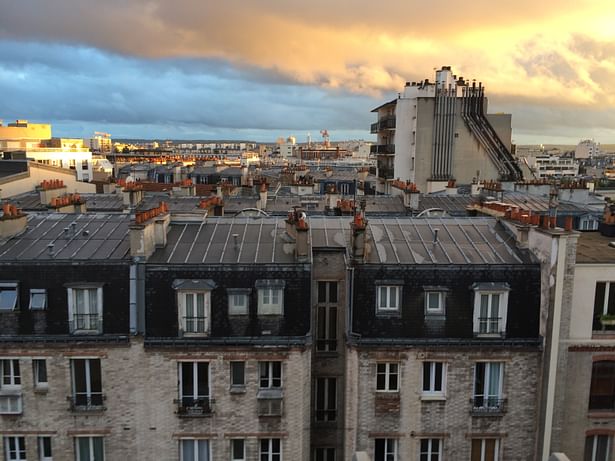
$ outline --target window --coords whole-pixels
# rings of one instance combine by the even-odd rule
[[[239,387],[243,388],[245,385],[245,362],[241,361],[234,361],[230,363],[231,377],[231,387]]]
[[[16,308],[18,293],[17,289],[18,287],[17,283],[11,282],[6,283],[0,283],[0,310],[13,310]]]
[[[442,439],[420,439],[420,461],[441,461],[442,457]]]
[[[32,310],[41,310],[46,309],[47,305],[47,294],[46,289],[30,289],[30,301],[29,308]]]
[[[399,310],[400,302],[400,298],[401,286],[389,286],[381,285],[377,287],[377,310],[380,312],[396,312]]]
[[[228,289],[228,301],[229,315],[247,315],[248,311],[249,289]]]
[[[473,398],[473,411],[478,412],[498,412],[503,411],[502,387],[504,364],[499,362],[478,362],[475,366],[474,397]]]
[[[320,281],[318,284],[318,295],[316,345],[317,351],[337,351],[337,312],[338,290],[337,282],[326,282]]]
[[[26,461],[26,456],[25,437],[21,436],[4,436],[4,444],[5,456],[7,461]]]
[[[230,441],[231,447],[231,461],[243,461],[246,459],[245,452],[245,439],[233,439]]]
[[[601,317],[604,315],[615,315],[615,282],[597,282],[596,285],[594,303],[594,309],[593,330],[610,329],[614,329],[615,327],[601,322]]]
[[[102,298],[103,292],[102,287],[80,287],[68,288],[69,317],[71,334],[83,334],[102,333]]]
[[[258,311],[258,315],[281,315],[283,312],[283,290],[279,288],[261,288],[258,293],[259,298]]]
[[[271,361],[269,362],[259,362],[260,377],[259,382],[259,386],[261,389],[270,388],[282,388],[282,362],[278,361]]]
[[[474,334],[488,336],[500,336],[505,334],[506,328],[507,310],[508,294],[509,288],[507,283],[478,283],[473,286],[475,292],[474,315]]]
[[[18,359],[0,359],[0,414],[20,414],[22,410],[21,383],[20,368]]]
[[[71,359],[72,385],[72,408],[75,410],[98,410],[103,409],[103,402],[104,398],[102,392],[101,367],[100,359]]]
[[[52,461],[52,450],[51,437],[45,436],[38,437],[38,441],[39,461]]]
[[[260,461],[281,461],[282,459],[281,443],[280,439],[260,439]]]
[[[336,378],[316,378],[315,415],[315,419],[320,422],[329,421],[336,421],[336,405],[337,401],[336,394]]]
[[[76,461],[104,461],[104,446],[102,437],[95,437],[77,437],[75,442],[76,448]]]
[[[47,370],[46,363],[46,359],[32,359],[33,368],[34,386],[37,389],[46,389],[48,386]]]
[[[209,362],[179,362],[179,393],[180,404],[179,413],[201,414],[211,412],[210,402],[209,369]]]
[[[612,444],[612,440],[611,436],[605,435],[593,435],[586,438],[585,446],[584,461],[609,461],[611,458]]]
[[[399,371],[399,364],[395,363],[377,363],[376,382],[376,390],[384,392],[397,392],[399,389],[399,381],[398,377]]]
[[[375,439],[374,461],[397,461],[397,439],[385,438],[387,439]]]
[[[615,411],[615,361],[598,361],[593,363],[591,380],[589,406],[589,410],[602,410]]]
[[[425,287],[425,315],[445,315],[445,309],[446,289],[440,289],[437,287]]]
[[[314,451],[314,461],[335,461],[336,456],[335,455],[335,448],[315,448]]]
[[[442,362],[423,362],[423,382],[422,391],[423,397],[443,397],[445,394],[446,370],[446,364]]]
[[[180,461],[208,461],[210,458],[210,447],[209,440],[199,439],[182,439],[180,442]]]
[[[499,440],[494,438],[490,439],[472,439],[471,457],[471,461],[499,461]]]
[[[184,334],[205,334],[209,333],[210,301],[210,292],[185,292],[179,291],[180,321],[180,328]]]

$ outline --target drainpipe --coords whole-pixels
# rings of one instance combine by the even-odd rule
[[[145,333],[145,311],[144,307],[145,285],[145,269],[144,260],[139,257],[134,257],[130,269],[129,303],[130,333],[136,335]]]
[[[561,235],[558,240],[556,278],[554,298],[552,327],[550,348],[548,352],[548,363],[546,405],[545,410],[544,431],[542,445],[542,461],[548,461],[550,454],[551,442],[553,427],[553,418],[555,402],[555,392],[558,362],[562,309],[563,289],[566,259],[566,250],[568,237]]]
[[[129,271],[129,278],[130,282],[129,289],[129,330],[131,335],[135,335],[137,332],[137,265],[136,258],[134,258],[133,262],[130,266]]]

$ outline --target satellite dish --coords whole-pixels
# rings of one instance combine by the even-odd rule
[[[128,176],[127,177],[125,181],[127,183],[132,183],[136,181],[134,177],[130,175]]]

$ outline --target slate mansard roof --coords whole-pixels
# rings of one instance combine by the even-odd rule
[[[25,261],[39,261],[43,262],[58,261],[81,261],[86,262],[94,260],[98,262],[109,261],[130,261],[130,248],[129,231],[130,219],[129,215],[113,214],[54,214],[29,215],[27,226],[24,232],[7,240],[0,242],[0,262]]]
[[[453,218],[421,219],[405,218],[373,218],[369,220],[368,230],[371,250],[365,264],[522,264],[533,262],[527,253],[516,248],[514,240],[494,218]],[[173,223],[170,228],[166,247],[157,250],[148,261],[154,264],[295,264],[293,240],[287,235],[285,218],[267,217],[258,219],[239,217],[235,218],[209,218],[201,222]],[[350,253],[352,238],[349,216],[337,217],[309,217],[309,240],[312,247],[338,248]]]

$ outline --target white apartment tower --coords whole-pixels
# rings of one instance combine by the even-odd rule
[[[451,179],[463,184],[468,184],[477,179],[509,181],[521,179],[523,174],[511,152],[511,114],[487,114],[487,100],[481,83],[469,82],[452,74],[451,67],[445,66],[436,72],[435,83],[427,79],[421,82],[407,82],[403,91],[397,98],[378,107],[372,111],[378,113],[378,121],[371,126],[371,132],[377,134],[377,142],[370,151],[378,158],[379,193],[392,193],[391,182],[395,179],[416,183],[421,192],[433,192],[443,189]]]

